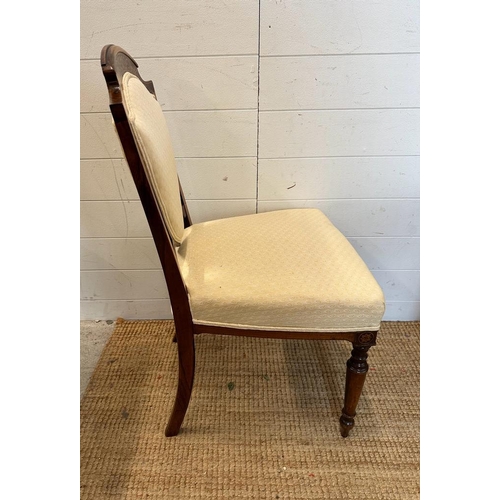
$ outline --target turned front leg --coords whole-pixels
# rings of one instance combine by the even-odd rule
[[[353,344],[353,348],[350,359],[347,362],[345,396],[344,407],[340,418],[341,434],[345,439],[354,425],[354,418],[356,414],[356,409],[362,390],[368,369],[367,359],[370,346],[365,346]]]

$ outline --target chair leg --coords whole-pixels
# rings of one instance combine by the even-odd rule
[[[193,385],[195,368],[195,348],[193,330],[187,329],[176,336],[177,341],[179,364],[179,377],[176,397],[174,405],[165,433],[166,437],[176,436],[180,429],[189,404]]]
[[[344,406],[340,420],[341,434],[345,439],[354,425],[354,418],[356,414],[356,409],[362,390],[368,369],[367,359],[370,346],[364,346],[353,344],[353,348],[350,359],[347,362],[345,396]]]

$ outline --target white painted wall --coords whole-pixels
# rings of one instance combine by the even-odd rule
[[[386,320],[415,320],[419,312],[419,1],[395,0],[205,0],[175,1],[81,0],[81,319],[148,318],[171,318],[167,292],[151,235],[108,111],[107,94],[99,63],[100,48],[108,42],[123,46],[137,59],[142,76],[153,80],[170,129],[178,161],[178,169],[194,222],[291,207],[319,207],[355,246],[384,290],[387,302]]]

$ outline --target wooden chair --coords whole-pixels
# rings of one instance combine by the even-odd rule
[[[375,344],[385,305],[382,291],[364,263],[347,240],[318,209],[291,209],[223,219],[197,224],[192,223],[176,170],[175,161],[165,120],[151,81],[144,81],[139,74],[137,62],[126,52],[114,44],[102,48],[101,63],[109,94],[111,113],[152,233],[164,273],[174,316],[179,363],[178,387],[174,406],[166,430],[166,437],[178,434],[190,401],[195,371],[195,335],[204,333],[282,339],[346,340],[354,344],[347,366],[344,406],[340,418],[341,433],[345,438],[354,425],[356,409],[368,368],[367,359],[369,348]]]

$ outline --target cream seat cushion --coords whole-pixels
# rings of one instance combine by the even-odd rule
[[[217,220],[193,225],[185,230],[182,242],[177,252],[180,268],[187,287],[194,324],[266,330],[343,332],[378,330],[385,306],[382,291],[365,264],[348,241],[331,223],[321,211],[314,209],[292,209]]]

